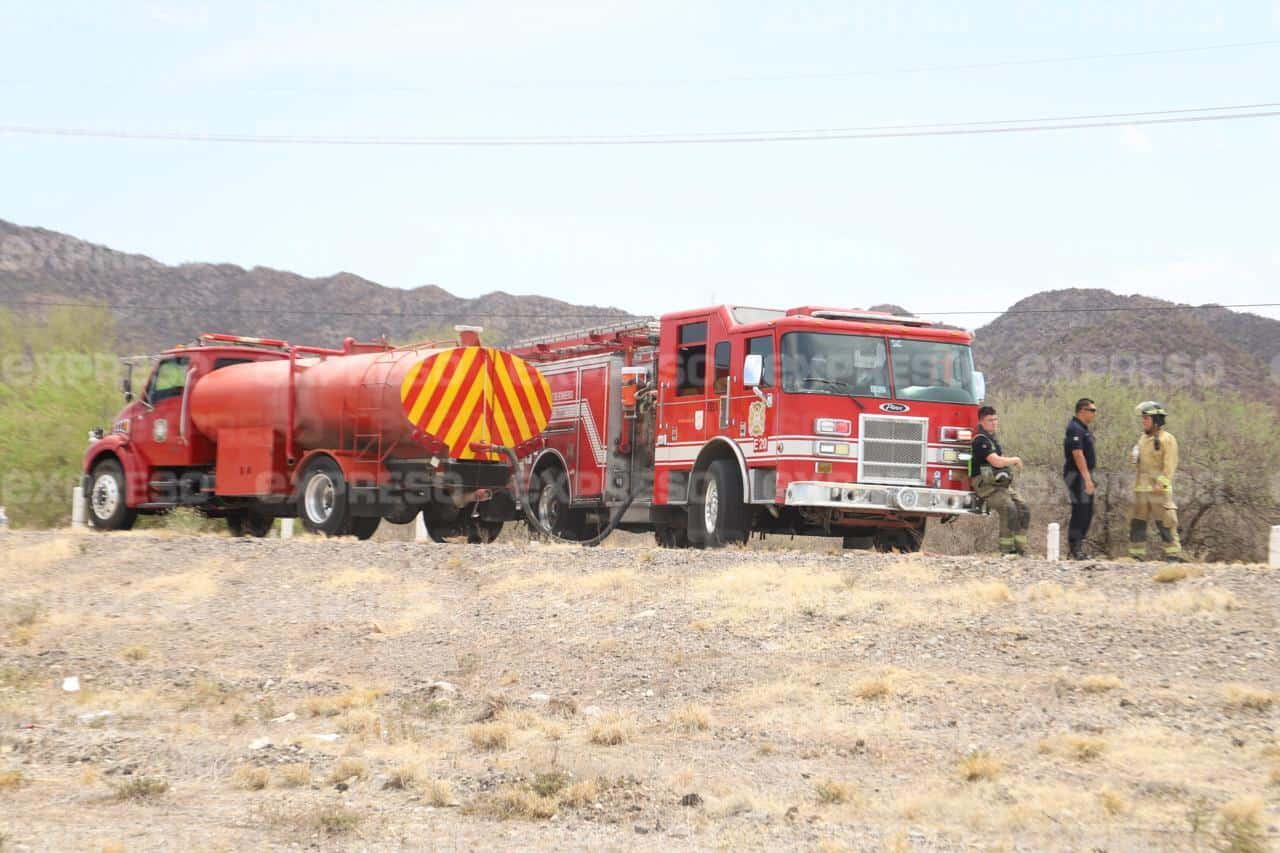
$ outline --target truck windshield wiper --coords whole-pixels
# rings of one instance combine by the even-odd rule
[[[802,385],[810,382],[821,383],[842,389],[847,392],[850,399],[857,405],[860,410],[865,411],[865,407],[855,395],[855,388],[847,382],[840,380],[835,380],[824,377],[806,377],[800,380]]]

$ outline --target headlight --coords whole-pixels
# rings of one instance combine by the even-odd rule
[[[850,444],[843,442],[817,442],[817,453],[821,455],[841,456],[848,457],[851,452]]]
[[[828,435],[847,436],[851,435],[852,429],[852,422],[846,419],[818,418],[815,422],[815,433],[821,435]]]
[[[116,421],[113,425],[112,432],[122,434],[128,436],[131,430],[131,422],[127,417]]]

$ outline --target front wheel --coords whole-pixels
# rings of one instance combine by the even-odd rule
[[[299,518],[308,531],[328,536],[339,536],[348,533],[349,524],[346,483],[339,466],[329,457],[319,457],[308,465],[301,479],[297,498]]]
[[[712,462],[701,479],[700,488],[695,488],[695,499],[689,503],[689,540],[700,547],[715,548],[732,543],[745,543],[749,530],[749,509],[745,503],[742,481],[737,466],[730,460],[720,459]]]
[[[114,459],[107,459],[98,463],[92,471],[88,493],[85,497],[89,522],[94,528],[104,530],[127,530],[133,527],[138,511],[127,506],[125,480],[123,470],[119,462]]]
[[[907,528],[884,528],[878,531],[874,540],[875,549],[879,552],[886,553],[915,553],[921,550],[926,525],[922,521],[918,526]]]

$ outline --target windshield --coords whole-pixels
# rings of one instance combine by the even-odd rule
[[[885,345],[883,338],[824,333],[792,332],[781,336],[781,364],[783,377],[783,391],[795,393],[818,393],[889,398],[890,392]]]
[[[893,376],[896,395],[898,399],[972,404],[977,402],[974,392],[972,355],[967,345],[920,340],[892,339],[890,344],[893,364]]]

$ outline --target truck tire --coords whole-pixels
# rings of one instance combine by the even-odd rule
[[[664,548],[681,549],[690,547],[688,525],[655,525],[654,530],[655,540],[658,546]]]
[[[567,475],[557,464],[542,470],[535,480],[535,487],[532,491],[531,504],[538,520],[556,537],[578,541],[584,539],[583,522],[582,514],[571,509]],[[535,530],[535,534],[541,534],[542,530]]]
[[[127,506],[125,480],[123,470],[119,462],[111,457],[98,463],[91,472],[89,488],[85,496],[87,519],[93,528],[103,530],[130,530],[137,518],[137,511]]]
[[[307,531],[328,536],[339,536],[347,533],[349,525],[346,482],[339,467],[330,457],[319,457],[308,464],[300,481],[297,499],[298,515]]]
[[[884,553],[896,552],[905,553],[920,552],[925,531],[925,526],[923,522],[918,527],[906,528],[883,528],[878,531],[874,539],[874,544],[876,551]]]
[[[366,517],[358,517],[352,516],[349,521],[349,533],[361,540],[367,540],[372,537],[378,528],[382,519],[378,516]]]
[[[745,542],[749,532],[749,510],[744,501],[743,486],[736,464],[730,460],[719,459],[712,462],[703,476],[696,479],[694,500],[689,503],[689,540],[698,547],[717,548],[727,544]]]
[[[870,550],[875,547],[876,539],[876,535],[853,535],[849,534],[843,536],[842,548],[846,550]]]
[[[235,537],[251,536],[255,538],[264,538],[269,535],[274,524],[274,518],[251,510],[237,510],[228,513],[226,519],[230,536]]]

